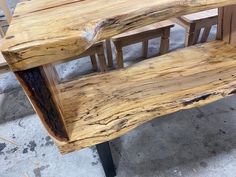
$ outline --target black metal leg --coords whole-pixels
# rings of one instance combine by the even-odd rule
[[[97,145],[96,146],[100,159],[106,175],[106,177],[115,177],[116,175],[116,173],[114,165],[112,156],[109,144],[109,142],[107,142]]]

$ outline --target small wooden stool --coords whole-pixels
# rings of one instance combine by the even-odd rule
[[[1,52],[0,55],[0,74],[4,73],[9,71],[10,69],[2,54]],[[0,39],[0,49],[2,47],[2,43],[3,39],[1,37]]]
[[[5,35],[5,30],[2,28],[9,25],[11,20],[12,16],[11,12],[9,8],[6,0],[0,0],[0,8],[3,12],[5,16],[5,19],[2,21],[1,19],[0,26],[0,34],[3,38]]]
[[[8,72],[9,71],[9,67],[2,55],[1,53],[0,55],[0,74],[3,73]]]
[[[185,43],[186,46],[189,46],[197,44],[201,32],[201,28],[202,30],[204,27],[204,31],[202,37],[200,41],[202,43],[207,41],[209,34],[213,25],[216,25],[218,22],[218,9],[211,9],[213,10],[209,10],[196,13],[187,15],[177,18],[174,19],[175,22],[183,27],[187,30],[186,34]]]
[[[167,21],[160,22],[155,24],[149,25],[145,27],[118,35],[114,37],[112,37],[112,40],[115,46],[116,52],[117,67],[119,68],[123,68],[124,67],[123,56],[122,48],[126,46],[140,42],[142,42],[143,48],[143,57],[146,58],[148,57],[148,41],[151,39],[158,38],[156,37],[161,37],[160,54],[164,54],[168,52],[169,48],[169,43],[170,29],[175,26],[174,25],[172,21],[167,20]]]
[[[99,62],[100,71],[103,72],[107,71],[108,69],[106,62],[106,60],[104,52],[104,42],[98,42],[92,46],[87,50],[83,53],[77,57],[75,58],[81,58],[85,57],[90,56],[91,61],[93,69],[93,71],[97,71],[98,69],[97,61],[96,58],[96,54]],[[76,59],[74,58],[76,57],[68,59],[67,59],[61,62],[60,62],[55,63],[58,64],[63,63],[72,60]]]
[[[102,72],[104,72],[108,70],[106,62],[106,60],[104,52],[104,43],[102,42],[100,42],[95,44],[82,54],[78,57],[80,58],[88,56],[90,56],[91,61],[93,68],[94,71],[97,71],[98,69],[96,58],[96,54],[99,62],[100,70]]]
[[[2,45],[3,38],[5,35],[5,27],[7,28],[10,23],[12,16],[11,12],[6,0],[0,0],[0,9],[2,10],[5,17],[5,18],[0,20],[0,49]],[[0,55],[0,74],[4,73],[9,71],[10,69],[1,52]]]

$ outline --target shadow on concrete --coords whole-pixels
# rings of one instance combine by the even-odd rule
[[[35,113],[23,90],[20,88],[16,88],[12,90],[5,93],[0,94],[0,124],[3,123],[21,118],[25,116],[30,115]]]
[[[166,171],[182,165],[188,166],[191,170],[196,167],[196,163],[206,169],[207,163],[203,160],[219,156],[223,153],[227,153],[236,148],[236,131],[235,127],[236,123],[236,96],[233,96],[201,108],[197,108],[178,112],[173,114],[156,119],[138,128],[124,136],[111,142],[111,146],[113,153],[115,163],[121,176],[137,176],[148,177],[163,174],[167,174]]]

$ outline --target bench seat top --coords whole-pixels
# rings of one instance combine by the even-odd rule
[[[169,28],[174,27],[174,23],[170,20],[167,20],[160,22],[149,25],[146,26],[135,30],[130,31],[117,35],[111,38],[114,40],[118,40],[121,39],[131,35],[136,35],[140,33],[144,33],[146,32],[148,33],[149,31],[161,29],[165,28]]]
[[[203,20],[209,18],[217,18],[218,16],[218,9],[210,9],[212,10],[208,10],[204,11],[191,14],[185,15],[181,17],[183,19],[189,23],[199,20]]]
[[[211,0],[207,1],[203,0],[145,0],[137,0],[133,1],[129,0],[59,0],[33,0],[19,3],[16,8],[2,48],[2,53],[13,71],[25,70],[73,57],[78,56],[95,43],[101,40],[109,38],[116,35],[154,23],[188,14],[213,8],[236,4],[236,0]]]

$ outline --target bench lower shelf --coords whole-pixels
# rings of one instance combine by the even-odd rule
[[[78,80],[60,84],[57,87],[59,91],[58,96],[62,105],[63,111],[63,116],[70,139],[69,143],[58,143],[59,148],[62,153],[66,153],[113,139],[118,137],[124,134],[138,126],[152,119],[181,110],[187,109],[204,105],[218,100],[226,96],[236,93],[236,48],[219,41],[212,42],[183,49],[165,55],[141,62],[131,67],[124,69],[88,77],[82,78]]]

